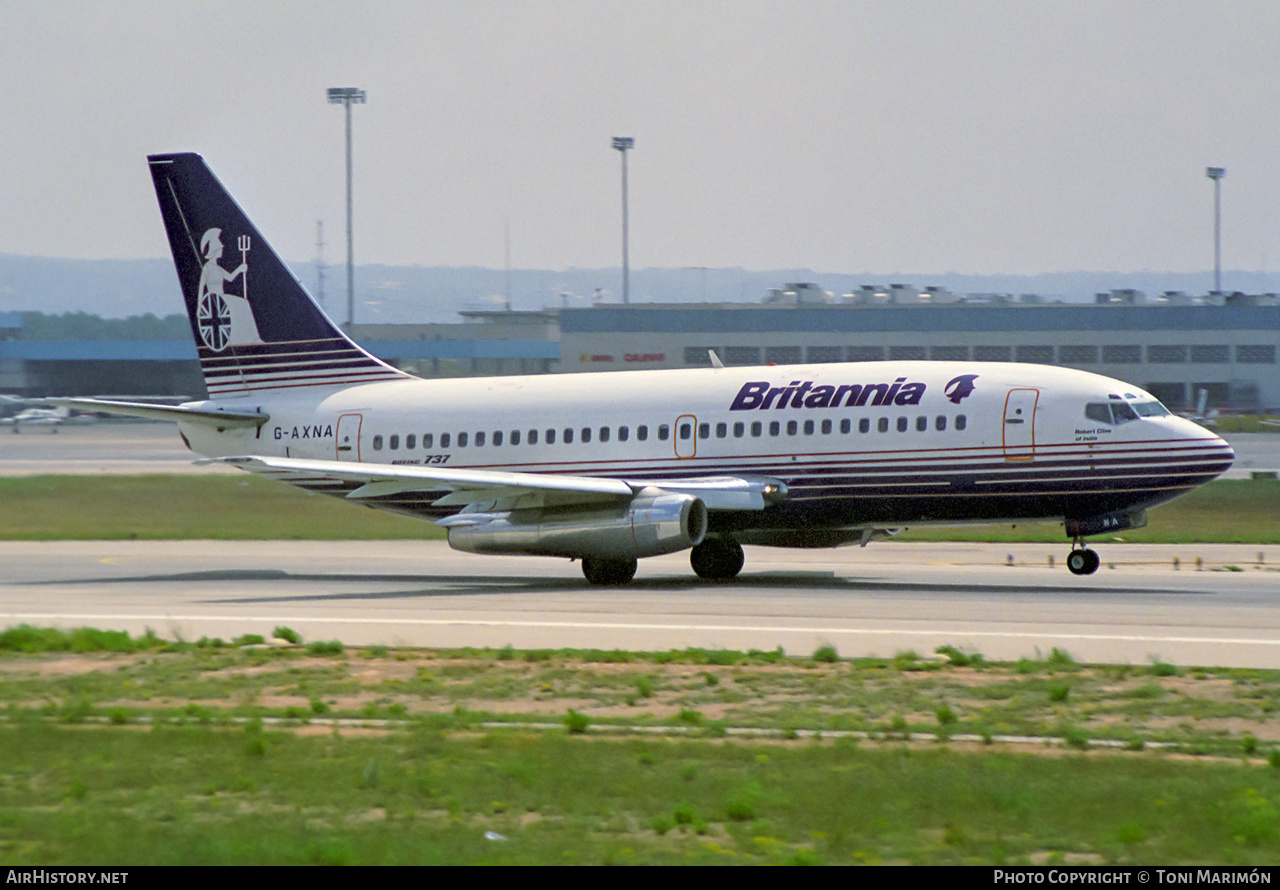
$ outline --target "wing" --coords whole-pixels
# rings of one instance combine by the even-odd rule
[[[433,507],[471,507],[494,510],[627,501],[646,489],[689,494],[700,498],[710,510],[758,510],[786,496],[786,486],[779,480],[766,478],[712,477],[660,480],[511,472],[492,470],[360,463],[261,456],[239,456],[201,460],[199,464],[226,463],[262,476],[316,490],[353,488],[345,493],[346,499],[363,500],[415,493],[448,492],[431,503]]]

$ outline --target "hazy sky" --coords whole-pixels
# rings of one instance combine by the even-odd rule
[[[168,256],[144,155],[172,151],[199,151],[286,260],[314,258],[317,220],[324,220],[329,262],[344,262],[343,112],[324,97],[327,86],[364,87],[369,104],[354,108],[357,263],[503,266],[504,223],[509,224],[513,267],[559,269],[620,263],[620,164],[611,136],[634,135],[630,172],[632,267],[733,266],[859,272],[1037,273],[1080,269],[1190,271],[1212,268],[1212,186],[1203,168],[1223,165],[1223,265],[1263,271],[1280,266],[1280,4],[1274,0],[1005,2],[1001,0],[780,2],[613,0],[304,2],[0,0],[0,253],[88,258]]]

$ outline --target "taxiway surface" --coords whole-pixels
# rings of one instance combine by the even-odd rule
[[[589,587],[573,564],[547,558],[481,557],[454,552],[441,542],[189,542],[0,542],[0,625],[93,626],[197,639],[294,629],[309,640],[338,639],[351,645],[570,647],[660,650],[688,647],[783,650],[803,656],[831,644],[844,656],[891,655],[907,649],[927,655],[943,644],[1006,661],[1062,648],[1081,661],[1144,664],[1156,659],[1176,663],[1275,668],[1280,662],[1280,548],[1100,544],[1104,567],[1094,576],[1078,579],[1063,568],[1059,546],[881,543],[865,548],[798,552],[748,547],[747,568],[733,583],[708,584],[693,577],[684,554],[643,560],[635,583],[619,588]]]

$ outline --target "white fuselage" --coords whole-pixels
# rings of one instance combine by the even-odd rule
[[[1188,420],[1169,414],[1148,394],[1126,383],[1080,371],[1025,364],[882,362],[498,378],[389,381],[326,391],[312,388],[234,400],[237,407],[271,413],[262,429],[216,432],[205,426],[182,424],[192,450],[213,457],[253,454],[295,458],[662,480],[708,476],[769,477],[786,483],[788,499],[738,527],[854,527],[1090,516],[1149,507],[1205,482],[1229,467],[1232,452],[1223,440]],[[413,512],[436,515],[420,504]]]

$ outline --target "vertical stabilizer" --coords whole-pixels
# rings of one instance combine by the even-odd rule
[[[372,356],[347,338],[310,297],[197,154],[149,155],[149,163],[210,398],[218,399],[300,387],[330,387],[409,377]]]

